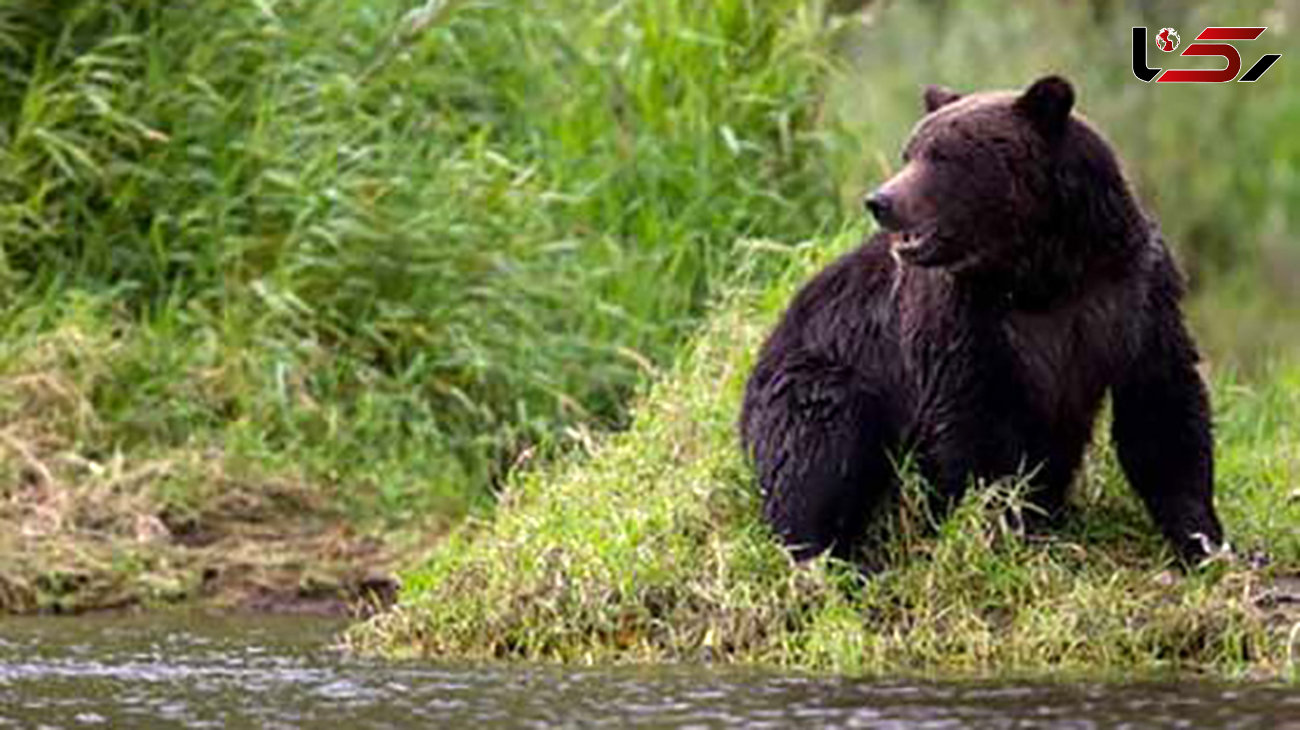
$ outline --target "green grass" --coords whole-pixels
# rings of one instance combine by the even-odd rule
[[[921,84],[941,83],[963,90],[1019,87],[1045,73],[1063,73],[1077,84],[1080,110],[1111,137],[1144,203],[1157,215],[1196,287],[1187,308],[1206,352],[1216,403],[1219,508],[1241,560],[1182,576],[1116,467],[1103,432],[1074,493],[1080,515],[1044,541],[1011,535],[1001,517],[1017,501],[1015,484],[1005,484],[965,504],[935,537],[916,527],[927,519],[906,499],[888,570],[865,584],[839,565],[793,568],[758,519],[755,490],[734,435],[740,388],[760,339],[799,283],[854,236],[796,246],[759,245],[744,256],[756,272],[790,267],[776,287],[761,276],[744,277],[670,371],[639,398],[628,433],[587,436],[585,451],[509,479],[494,517],[464,525],[422,565],[410,571],[400,607],[351,633],[356,648],[385,653],[585,661],[724,660],[852,672],[1084,672],[1194,670],[1221,676],[1293,676],[1298,612],[1285,610],[1300,567],[1300,502],[1294,495],[1300,455],[1296,312],[1300,263],[1295,242],[1300,154],[1289,131],[1300,122],[1300,97],[1291,91],[1295,70],[1280,63],[1256,86],[1159,86],[1136,83],[1129,70],[1130,26],[1271,24],[1266,44],[1242,49],[1248,63],[1261,52],[1289,50],[1288,10],[1255,2],[1233,6],[1153,4],[1140,13],[1104,4],[872,3],[839,26],[832,39],[849,67],[829,85],[824,115],[845,128],[827,160],[844,210],[897,167],[897,152],[919,114]],[[1260,554],[1273,562],[1253,568]]]
[[[526,8],[507,2],[317,2],[290,0],[223,5],[155,0],[124,2],[13,0],[0,4],[0,461],[0,610],[76,610],[206,594],[205,574],[286,569],[275,588],[290,591],[312,571],[360,572],[390,567],[393,551],[434,538],[468,512],[490,508],[494,485],[543,438],[556,443],[571,425],[619,426],[628,393],[667,360],[734,262],[736,243],[751,234],[808,236],[838,218],[818,111],[829,63],[819,12],[795,0],[605,4],[555,0]],[[329,552],[331,529],[345,548]]]
[[[95,389],[85,395],[103,425],[90,449],[133,453],[189,441],[248,446],[268,459],[306,466],[313,481],[343,483],[354,507],[397,520],[431,512],[457,516],[482,499],[524,447],[577,421],[617,426],[625,397],[694,323],[740,238],[750,234],[808,236],[838,216],[815,116],[828,64],[818,14],[795,1],[605,5],[559,0],[521,10],[513,2],[312,2],[297,0],[217,6],[156,0],[117,3],[22,0],[0,6],[0,319],[10,359],[74,319],[108,351]]]
[[[394,654],[574,661],[735,661],[857,673],[1125,672],[1192,669],[1228,676],[1275,676],[1293,671],[1287,636],[1300,615],[1270,608],[1266,594],[1275,579],[1300,570],[1300,505],[1291,491],[1300,473],[1300,371],[1278,371],[1265,386],[1245,386],[1223,371],[1215,374],[1219,507],[1240,556],[1266,551],[1274,563],[1264,570],[1239,563],[1212,565],[1184,577],[1124,481],[1104,443],[1094,450],[1072,498],[1080,511],[1061,531],[1030,540],[1013,533],[1004,518],[1008,506],[1019,507],[1015,484],[1003,484],[966,500],[935,536],[924,529],[916,478],[909,478],[887,569],[863,583],[852,569],[825,561],[794,567],[760,520],[755,487],[737,443],[735,425],[742,388],[759,343],[797,284],[859,237],[850,233],[752,257],[794,262],[778,287],[743,287],[723,301],[674,370],[637,401],[633,426],[625,433],[593,437],[588,451],[512,479],[491,521],[468,523],[409,575],[399,607],[354,630],[349,638],[358,649]]]

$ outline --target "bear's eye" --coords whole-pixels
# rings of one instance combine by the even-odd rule
[[[933,148],[927,151],[926,156],[927,161],[935,163],[946,163],[952,161],[953,157],[947,150],[937,148]]]

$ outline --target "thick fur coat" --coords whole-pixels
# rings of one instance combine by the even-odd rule
[[[872,514],[898,490],[893,456],[910,451],[934,492],[934,507],[941,516],[974,481],[1031,473],[1031,499],[1047,516],[1059,515],[1107,393],[1113,398],[1113,439],[1125,475],[1180,558],[1194,563],[1221,544],[1224,536],[1213,506],[1213,455],[1207,394],[1196,367],[1198,356],[1179,309],[1183,281],[1156,227],[1137,204],[1110,146],[1088,123],[1071,113],[1074,91],[1064,79],[1048,76],[1021,94],[991,93],[963,96],[931,86],[925,93],[926,112],[906,146],[902,170],[868,198],[867,205],[884,229],[806,283],[764,345],[746,388],[740,430],[763,491],[765,516],[799,559],[830,550],[847,559],[858,546]]]

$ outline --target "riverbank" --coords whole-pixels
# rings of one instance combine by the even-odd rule
[[[1295,576],[1300,570],[1300,505],[1295,489],[1300,472],[1300,371],[1279,369],[1259,384],[1238,383],[1229,372],[1213,372],[1218,444],[1218,504],[1239,556],[1183,576],[1120,474],[1102,435],[1074,492],[1075,514],[1059,532],[1017,536],[1002,516],[1019,503],[1013,483],[969,499],[935,535],[924,530],[916,499],[904,499],[887,569],[864,582],[850,569],[824,561],[794,567],[760,522],[753,480],[737,446],[734,426],[743,382],[762,336],[799,282],[857,237],[851,232],[834,242],[819,241],[790,250],[790,275],[777,287],[739,292],[724,302],[676,368],[640,400],[629,432],[591,438],[584,453],[511,479],[492,520],[459,528],[425,565],[408,574],[398,606],[350,633],[354,647],[383,654],[566,661],[687,661],[752,662],[839,672],[972,674],[1189,670],[1224,676],[1274,677],[1291,673],[1297,622]]]
[[[11,320],[0,353],[0,613],[70,613],[201,600],[218,605],[266,611],[343,613],[368,596],[382,604],[396,588],[391,574],[402,553],[406,532],[386,528],[364,482],[332,480],[300,451],[277,455],[275,444],[248,435],[259,431],[236,420],[216,429],[199,414],[214,411],[238,389],[238,374],[220,366],[221,351],[201,328],[184,338],[171,339],[122,315],[110,301],[79,297],[27,313]],[[449,517],[437,514],[420,524],[431,540],[443,533]]]
[[[217,444],[186,443],[129,452],[96,450],[92,433],[103,428],[85,390],[103,384],[92,376],[80,382],[47,358],[82,358],[95,362],[105,354],[67,330],[21,362],[7,362],[0,378],[0,481],[0,613],[70,613],[201,600],[225,607],[277,612],[346,613],[364,601],[387,602],[396,590],[391,572],[398,556],[397,541],[351,519],[326,487],[306,481],[301,471],[264,469]]]
[[[579,0],[544,2],[522,14],[510,3],[421,2],[325,4],[292,0],[217,8],[155,0],[124,4],[77,0],[63,3],[19,2],[0,5],[0,575],[0,611],[81,610],[201,596],[229,576],[249,574],[236,593],[355,593],[399,553],[490,507],[494,487],[523,454],[578,422],[605,429],[622,425],[627,394],[667,360],[733,264],[732,245],[751,233],[804,237],[840,219],[819,107],[829,61],[821,15],[802,1],[626,4],[595,11]]]

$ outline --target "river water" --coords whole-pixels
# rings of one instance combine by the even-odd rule
[[[610,668],[384,662],[349,657],[331,647],[340,624],[326,619],[282,616],[226,617],[198,613],[26,619],[0,618],[0,728],[350,728],[624,726],[657,727],[1099,728],[1103,727],[1300,728],[1300,687],[1197,683],[940,683],[818,678],[763,671],[693,666]]]

